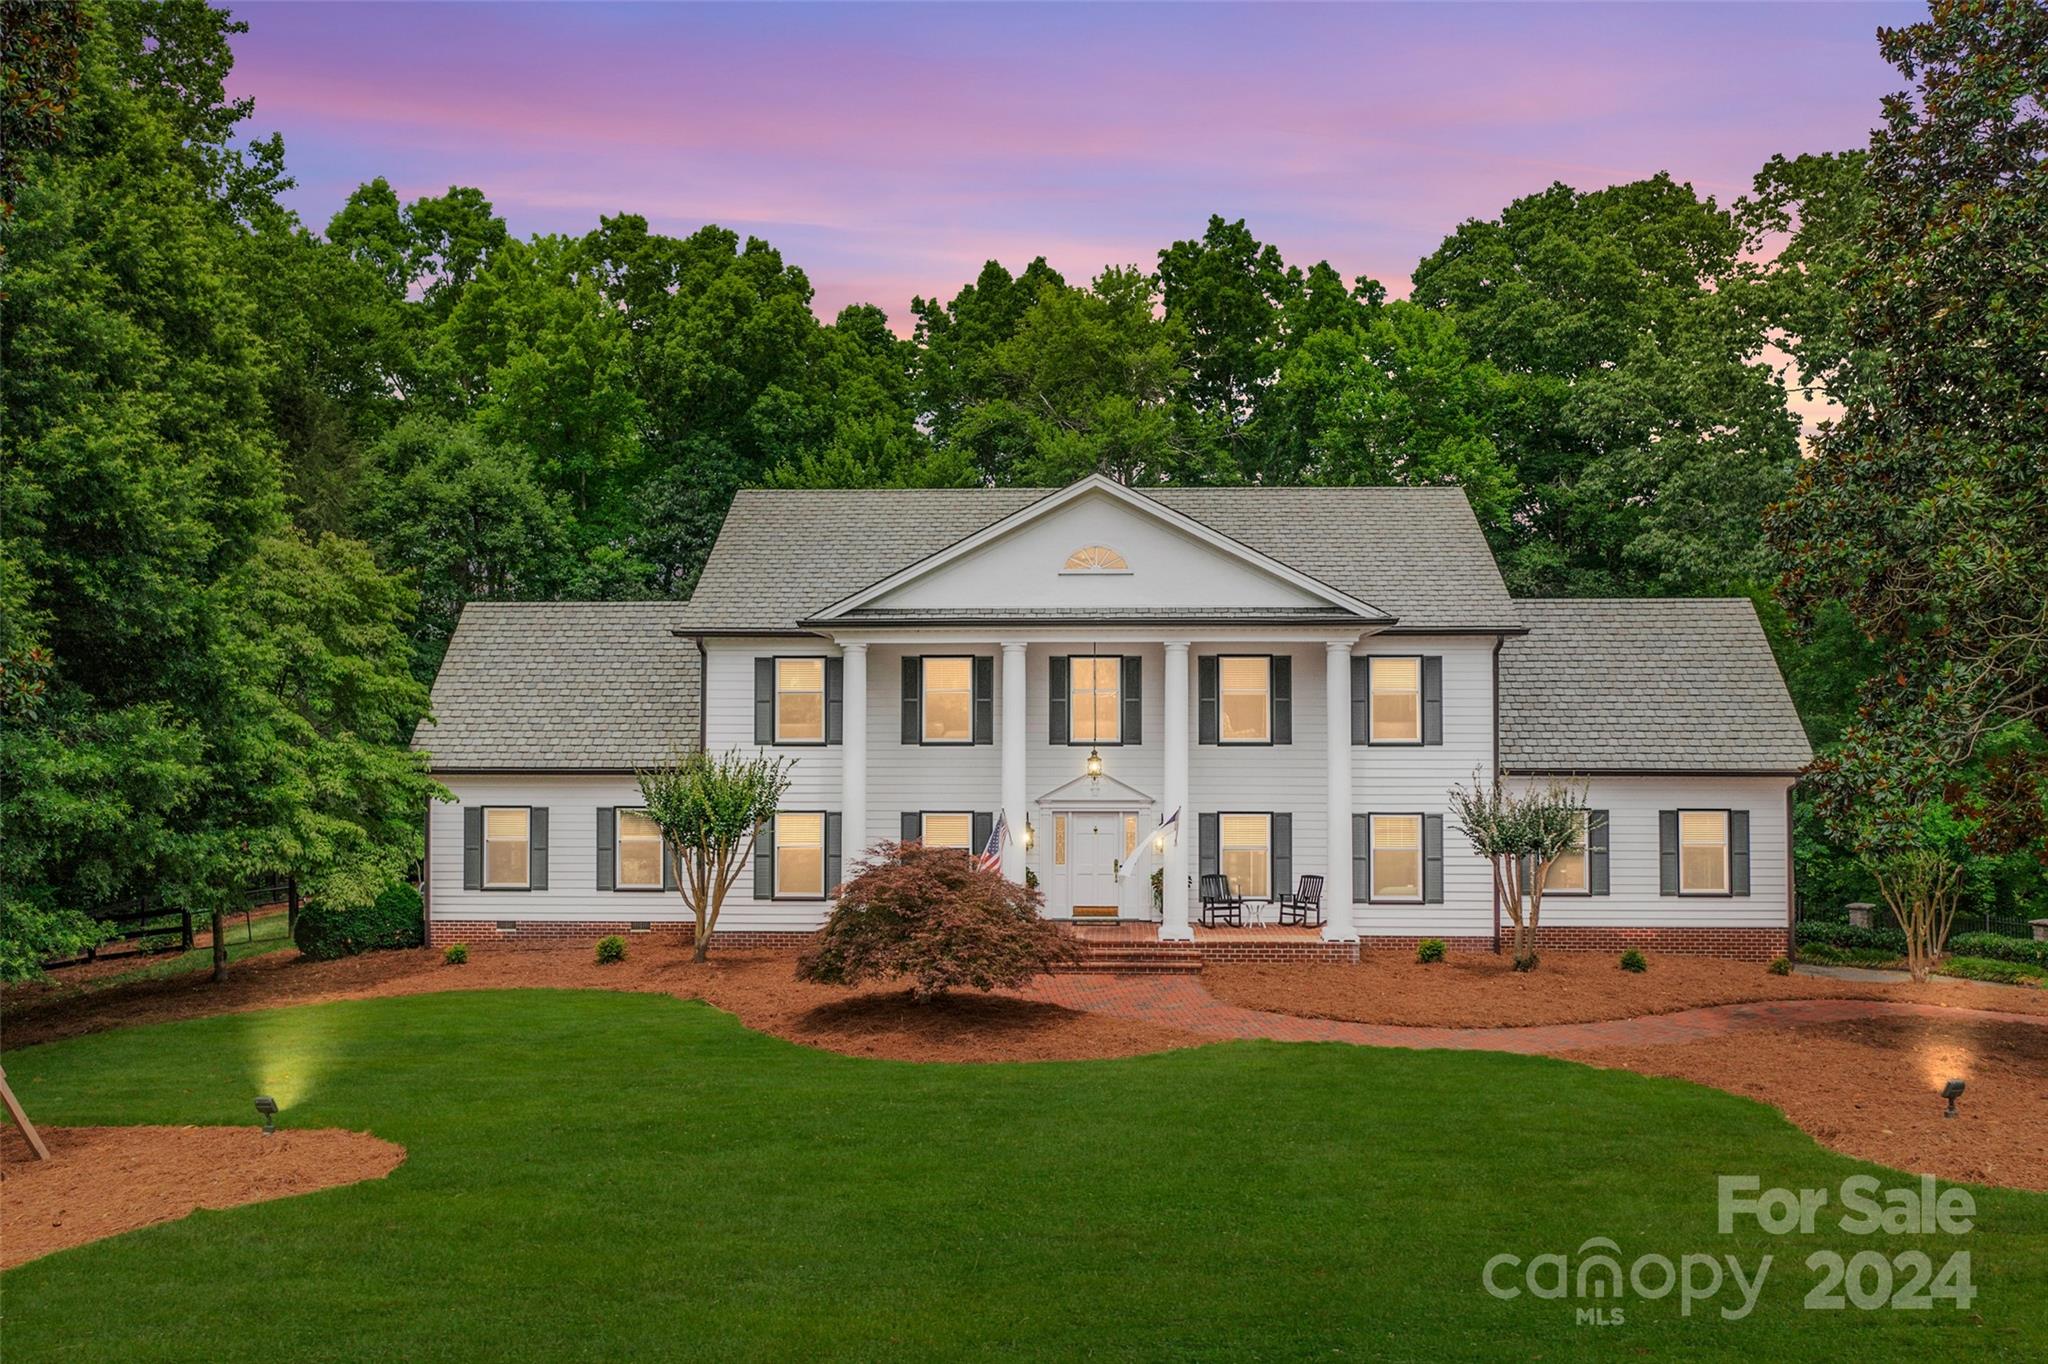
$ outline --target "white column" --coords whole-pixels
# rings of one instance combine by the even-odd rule
[[[846,876],[870,842],[867,820],[867,644],[853,643],[843,645],[842,706],[842,863]]]
[[[1351,943],[1359,939],[1352,916],[1352,815],[1353,753],[1350,734],[1351,681],[1351,641],[1326,641],[1326,719],[1328,850],[1326,879],[1323,898],[1324,918],[1323,939]]]
[[[1002,850],[1002,872],[1009,879],[1020,882],[1024,879],[1025,854],[1022,841],[1027,819],[1026,753],[1027,661],[1024,642],[1002,642],[1001,800],[1010,835]]]
[[[1164,674],[1164,763],[1161,819],[1180,811],[1176,834],[1164,852],[1163,905],[1160,939],[1190,941],[1193,935],[1189,922],[1188,851],[1197,837],[1197,816],[1189,806],[1189,642],[1175,641],[1165,643]]]

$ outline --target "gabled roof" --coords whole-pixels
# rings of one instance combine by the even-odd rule
[[[1751,602],[1737,599],[1525,599],[1516,601],[1530,633],[1504,641],[1500,659],[1500,766],[1509,772],[1793,774],[1807,765],[1813,753]]]
[[[1396,630],[1519,630],[1522,625],[1463,492],[1453,488],[1230,488],[1150,488],[1130,490],[1332,590],[1396,617]],[[1049,497],[1059,489],[974,489],[744,491],[737,495],[692,599],[680,609],[678,629],[703,633],[789,632],[863,590]]]
[[[698,742],[701,695],[699,654],[693,645],[673,633],[680,604],[672,601],[613,603],[471,603],[463,610],[432,690],[434,720],[420,724],[412,746],[431,751],[435,771],[630,771],[658,763],[676,749],[694,748]]]

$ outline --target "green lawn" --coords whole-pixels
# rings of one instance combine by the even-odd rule
[[[1118,1062],[969,1067],[861,1061],[782,1044],[701,1005],[626,993],[514,991],[353,1002],[126,1030],[8,1054],[8,1075],[43,1123],[247,1123],[259,1088],[279,1093],[290,1124],[362,1127],[408,1146],[411,1158],[388,1180],[194,1218],[52,1256],[4,1277],[6,1360],[649,1359],[665,1357],[1554,1358],[2041,1358],[2048,1338],[2048,1197],[1979,1190],[1977,1230],[1962,1239],[1850,1237],[1827,1214],[1814,1238],[1716,1234],[1714,1175],[1754,1172],[1768,1184],[1829,1186],[1866,1167],[1823,1151],[1766,1108],[1703,1088],[1523,1057],[1241,1043]],[[1624,1253],[1776,1255],[1762,1303],[1747,1321],[1630,1297],[1623,1326],[1576,1325],[1571,1302],[1487,1297],[1479,1273],[1494,1253],[1569,1252],[1604,1234]],[[1802,1311],[1813,1249],[1873,1247],[1971,1252],[1979,1295],[1972,1311]]]

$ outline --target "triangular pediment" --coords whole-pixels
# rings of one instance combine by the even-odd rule
[[[1083,774],[1040,796],[1036,804],[1047,807],[1125,809],[1151,807],[1154,802],[1151,796],[1107,774],[1092,778]]]
[[[1098,476],[1070,486],[858,592],[820,613],[819,620],[847,620],[893,612],[970,611],[984,615],[1007,612],[1218,612],[1333,613],[1379,624],[1392,619],[1384,613],[1169,508]]]

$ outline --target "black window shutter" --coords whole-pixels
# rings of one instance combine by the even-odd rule
[[[1731,893],[1736,896],[1748,896],[1751,892],[1751,878],[1749,824],[1749,812],[1745,810],[1731,810],[1728,815]]]
[[[530,811],[530,864],[529,885],[531,890],[545,890],[549,889],[548,874],[549,852],[548,832],[548,810],[544,807],[533,807]]]
[[[1439,904],[1444,902],[1443,871],[1443,835],[1444,823],[1442,815],[1428,814],[1423,819],[1423,885],[1425,903]]]
[[[760,746],[773,745],[775,737],[775,660],[771,657],[757,657],[754,661],[754,743]]]
[[[673,891],[678,888],[674,867],[673,846],[664,836],[661,846],[662,870],[662,890]]]
[[[1198,842],[1199,850],[1198,864],[1200,874],[1204,876],[1218,874],[1220,870],[1220,829],[1219,816],[1214,813],[1205,813],[1198,817],[1199,838]]]
[[[753,852],[753,893],[756,900],[766,900],[774,898],[774,821],[772,815],[758,830]]]
[[[921,659],[916,656],[906,656],[902,661],[902,717],[901,742],[907,745],[921,742],[921,688],[922,676]]]
[[[1442,657],[1429,655],[1421,660],[1422,714],[1422,739],[1424,744],[1439,746],[1443,743]]]
[[[1365,657],[1353,657],[1351,669],[1351,744],[1360,745],[1367,743],[1369,738],[1369,708],[1370,702],[1369,659]]]
[[[843,744],[844,720],[844,658],[827,658],[824,664],[825,742],[829,745]]]
[[[1049,661],[1048,692],[1048,724],[1049,744],[1064,745],[1070,743],[1069,694],[1071,671],[1069,656],[1052,656]]]
[[[994,657],[979,655],[973,658],[973,743],[978,744],[992,744],[994,736]]]
[[[986,847],[993,832],[994,818],[993,812],[973,812],[972,818],[970,854],[978,858]]]
[[[1220,725],[1219,712],[1220,671],[1218,655],[1203,655],[1198,657],[1198,743],[1208,745],[1219,744]]]
[[[615,820],[613,807],[598,807],[596,811],[596,890],[610,891],[615,889]]]
[[[1292,658],[1288,656],[1277,656],[1272,659],[1271,686],[1271,728],[1272,742],[1277,745],[1292,745]]]
[[[1591,895],[1610,895],[1609,848],[1609,812],[1605,810],[1589,810],[1588,815],[1587,849],[1588,889]]]
[[[828,898],[835,896],[843,876],[842,867],[842,843],[843,815],[839,812],[828,812],[825,817],[824,840],[825,875],[825,888]]]
[[[1355,904],[1369,901],[1371,848],[1370,843],[1370,817],[1364,814],[1353,814],[1352,819],[1352,882],[1352,899]]]
[[[1121,743],[1128,745],[1142,744],[1142,657],[1128,654],[1121,659],[1121,696],[1122,710]]]
[[[1674,810],[1659,811],[1660,843],[1660,896],[1676,896],[1679,892],[1678,812]]]
[[[922,842],[921,812],[909,811],[901,813],[900,822],[900,841],[906,843]]]
[[[1292,849],[1292,814],[1275,812],[1271,815],[1270,892],[1275,895],[1294,889]]]
[[[463,882],[465,889],[478,890],[482,888],[483,851],[482,846],[484,811],[481,806],[464,807],[464,839]]]

